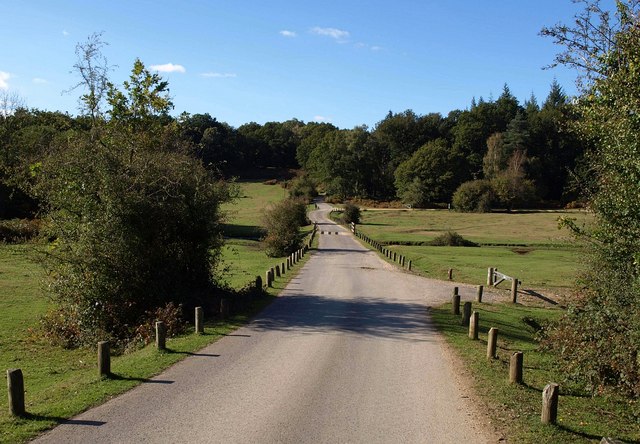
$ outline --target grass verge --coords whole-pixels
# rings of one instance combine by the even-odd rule
[[[632,414],[630,401],[613,397],[593,397],[565,381],[551,354],[541,351],[535,338],[538,326],[559,317],[562,311],[554,309],[528,307],[510,304],[474,304],[474,310],[478,311],[480,319],[480,336],[478,341],[469,340],[467,327],[460,326],[459,317],[452,314],[450,303],[432,310],[432,319],[447,341],[461,358],[470,376],[476,392],[486,407],[491,420],[510,442],[527,443],[542,443],[599,442],[602,437],[613,437],[632,443],[640,442],[640,428]],[[542,389],[550,382],[560,383],[560,395],[557,425],[548,426],[540,423]],[[508,380],[510,355],[516,351],[522,351],[524,355],[524,385],[511,385]],[[486,360],[487,333],[492,326],[499,329],[498,359]]]

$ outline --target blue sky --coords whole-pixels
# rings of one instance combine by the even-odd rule
[[[160,72],[169,82],[176,115],[184,111],[209,114],[236,127],[247,122],[283,121],[292,118],[308,121],[328,121],[344,129],[363,124],[372,127],[390,111],[399,112],[409,109],[421,114],[467,108],[473,97],[498,98],[505,82],[521,102],[534,93],[540,102],[545,98],[555,77],[569,95],[575,93],[575,73],[562,68],[542,70],[559,50],[549,39],[538,36],[541,26],[571,21],[579,6],[568,0],[465,0],[324,1],[286,0],[174,1],[0,0],[0,9],[4,18],[0,33],[0,88],[20,94],[29,107],[77,113],[79,92],[61,94],[78,81],[71,68],[75,62],[75,45],[94,32],[104,31],[103,38],[110,45],[103,50],[110,64],[117,65],[109,76],[116,85],[126,79],[136,57]]]

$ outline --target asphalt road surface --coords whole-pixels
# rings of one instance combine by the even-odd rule
[[[38,443],[162,443],[166,442],[219,443],[477,443],[494,441],[471,410],[463,388],[455,382],[454,371],[443,350],[443,344],[428,320],[428,306],[450,298],[453,284],[417,277],[385,262],[354,239],[348,231],[330,222],[325,216],[330,206],[320,203],[321,209],[310,216],[319,223],[319,229],[340,234],[321,234],[319,248],[278,299],[247,326],[211,345],[133,390],[62,424],[38,439]],[[461,286],[462,300],[473,298],[474,288]]]

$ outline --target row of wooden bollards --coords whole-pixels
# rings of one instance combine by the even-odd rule
[[[468,337],[473,340],[478,340],[479,326],[480,318],[478,311],[472,311],[472,302],[468,301],[464,303],[461,314],[460,307],[460,296],[458,292],[458,287],[454,287],[452,299],[452,313],[455,315],[461,315],[461,325],[469,327],[468,332]],[[550,383],[543,389],[542,396],[542,405],[541,422],[545,424],[555,424],[557,419],[557,415],[559,391],[559,385],[555,383]],[[510,358],[509,377],[509,382],[513,384],[523,384],[523,352],[517,351],[512,354]],[[488,331],[487,350],[486,355],[488,359],[497,359],[497,341],[499,330],[492,326]],[[482,295],[482,286],[478,286],[477,301],[481,303]]]
[[[11,414],[15,416],[24,416],[26,412],[25,408],[24,383],[22,369],[7,369],[8,396]],[[285,262],[267,271],[266,276],[266,286],[271,287],[274,279],[281,276],[301,259],[310,248],[317,230],[317,225],[315,224],[307,244],[290,255]],[[110,342],[101,340],[97,345],[98,376],[102,378],[111,376],[111,361]],[[158,350],[166,350],[167,327],[163,321],[156,321],[155,326],[155,345]],[[204,312],[202,307],[195,307],[195,334],[204,334]],[[220,302],[220,316],[225,319],[230,313],[231,303],[230,299],[222,298]],[[261,276],[256,276],[255,287],[258,292],[264,290]]]
[[[265,283],[266,287],[272,287],[274,280],[278,277],[284,276],[290,269],[302,259],[309,248],[310,243],[309,243],[289,255],[285,261],[266,271],[265,276]],[[262,289],[262,280],[260,276],[256,276],[255,286],[257,290]]]
[[[10,412],[13,416],[26,416],[25,401],[24,378],[21,369],[8,369],[7,374],[8,396]],[[111,358],[110,345],[109,341],[101,341],[97,343],[97,353],[98,375],[101,378],[107,378],[111,376]],[[167,329],[163,321],[157,321],[155,324],[155,345],[158,350],[166,350],[166,341]],[[204,334],[204,313],[202,307],[195,307],[195,334]],[[228,313],[229,301],[222,298],[221,305],[221,310],[223,315]]]
[[[390,260],[396,263],[402,267],[410,271],[412,270],[412,261],[407,259],[406,257],[390,250],[378,242],[372,239],[358,231],[354,225],[351,229],[355,236],[366,242]]]

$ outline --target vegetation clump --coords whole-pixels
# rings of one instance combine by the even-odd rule
[[[266,230],[266,235],[264,241],[266,248],[266,254],[271,257],[281,257],[292,253],[301,247],[302,243],[302,238],[300,232],[300,228],[308,223],[306,212],[306,204],[303,200],[289,198],[274,204],[265,210],[263,218],[263,225]]]
[[[617,2],[615,15],[603,9],[597,1],[585,1],[585,10],[577,16],[574,27],[559,25],[542,31],[565,47],[565,51],[557,56],[557,62],[578,68],[584,73],[580,84],[582,91],[575,108],[580,117],[573,130],[594,147],[587,156],[588,174],[582,184],[587,193],[588,202],[596,217],[592,227],[584,230],[568,218],[563,221],[564,225],[571,227],[578,236],[586,240],[590,250],[589,271],[583,276],[578,300],[550,334],[547,345],[559,354],[565,371],[572,379],[584,384],[595,394],[615,390],[636,400],[640,395],[640,236],[639,174],[640,170],[640,107],[640,78],[637,73],[640,62],[640,2],[627,0]],[[636,415],[640,416],[640,408],[636,406]]]
[[[349,224],[353,223],[358,224],[360,223],[361,211],[359,207],[349,202],[345,204],[343,211],[343,219],[344,223]]]
[[[480,246],[476,243],[466,239],[457,232],[447,231],[427,243],[426,245],[433,246],[442,246],[465,247],[476,247]]]

